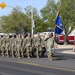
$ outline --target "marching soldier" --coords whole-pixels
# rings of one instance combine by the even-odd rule
[[[53,59],[52,55],[52,53],[53,55],[52,50],[54,50],[55,44],[56,44],[54,40],[53,34],[48,34],[47,43],[47,49],[48,55],[48,59],[51,60]]]
[[[30,54],[32,57],[31,53],[32,49],[31,44],[31,37],[29,32],[28,35],[26,38],[26,50],[28,58],[30,58]]]
[[[24,57],[24,53],[26,53],[26,39],[24,35],[22,35],[21,39],[22,37],[22,44],[21,53],[22,57]]]
[[[45,35],[42,35],[41,37],[42,39],[41,44],[42,42],[41,46],[42,46],[41,54],[43,57],[46,51],[46,44]]]
[[[2,38],[0,34],[0,36],[0,56],[1,54],[1,40]]]
[[[36,51],[36,44],[35,46],[36,42],[34,35],[33,34],[31,38],[32,38],[31,44],[32,42],[32,55],[34,58],[34,54]]]
[[[36,41],[35,47],[36,45],[36,50],[37,58],[39,58],[39,53],[42,49],[41,44],[41,40],[42,40],[40,36],[40,32],[39,34],[38,32],[37,37],[35,37],[35,43]]]
[[[10,38],[8,34],[5,40],[6,48],[6,53],[7,57],[9,57],[10,49]]]
[[[17,53],[17,57],[20,58],[20,54],[22,46],[22,41],[21,36],[22,35],[18,34],[16,40],[16,45]]]
[[[14,57],[14,55],[16,51],[15,44],[16,46],[16,42],[15,35],[12,35],[12,38],[10,40],[11,48],[11,52],[13,59]]]
[[[3,35],[3,37],[1,39],[1,55],[4,57],[6,44],[5,43],[5,35]]]

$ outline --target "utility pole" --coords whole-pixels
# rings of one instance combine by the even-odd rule
[[[33,27],[34,23],[33,25],[33,11],[32,0],[31,1],[31,30],[32,36],[34,32]]]

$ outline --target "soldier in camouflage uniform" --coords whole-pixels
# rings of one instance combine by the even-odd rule
[[[0,36],[0,56],[1,54],[1,40],[2,38],[0,34]]]
[[[8,34],[5,40],[6,48],[6,54],[8,58],[10,54],[10,36]]]
[[[31,52],[32,52],[31,41],[30,33],[28,33],[28,36],[26,38],[26,47],[27,57],[30,58],[30,54],[32,57]]]
[[[34,33],[31,38],[32,38],[31,44],[32,42],[32,55],[34,58],[34,54],[36,51],[36,45],[35,47],[36,41],[34,35]]]
[[[22,35],[21,39],[22,37],[22,44],[21,53],[22,57],[24,57],[24,53],[26,53],[26,39],[24,35]]]
[[[55,45],[57,45],[54,40],[54,38],[52,34],[48,34],[47,43],[47,49],[48,55],[48,59],[51,60],[53,59],[52,54],[53,54],[52,50],[53,52]]]
[[[3,35],[3,37],[1,39],[1,55],[4,57],[6,44],[5,43],[5,35]]]
[[[16,40],[15,35],[12,35],[12,38],[10,40],[11,48],[11,52],[13,59],[14,57],[14,55],[16,50],[15,46],[16,44]]]
[[[17,53],[17,57],[20,58],[20,54],[22,46],[22,41],[21,36],[22,35],[18,34],[16,40],[16,45]]]
[[[42,46],[41,54],[43,57],[46,51],[46,42],[45,35],[42,35],[41,37],[42,39],[41,44],[42,42],[41,46]]]
[[[36,45],[35,43],[36,48],[36,52],[37,58],[39,58],[39,54],[42,49],[41,42],[42,44],[42,40],[40,36],[40,32],[39,34],[38,32],[37,37],[35,37],[35,41]]]

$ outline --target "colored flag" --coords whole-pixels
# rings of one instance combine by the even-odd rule
[[[55,30],[55,34],[61,34],[63,30],[62,22],[60,17],[59,12],[58,14],[55,21],[56,26]]]

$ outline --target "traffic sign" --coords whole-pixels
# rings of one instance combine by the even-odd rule
[[[0,5],[0,6],[3,10],[6,6],[6,5],[3,1]]]

